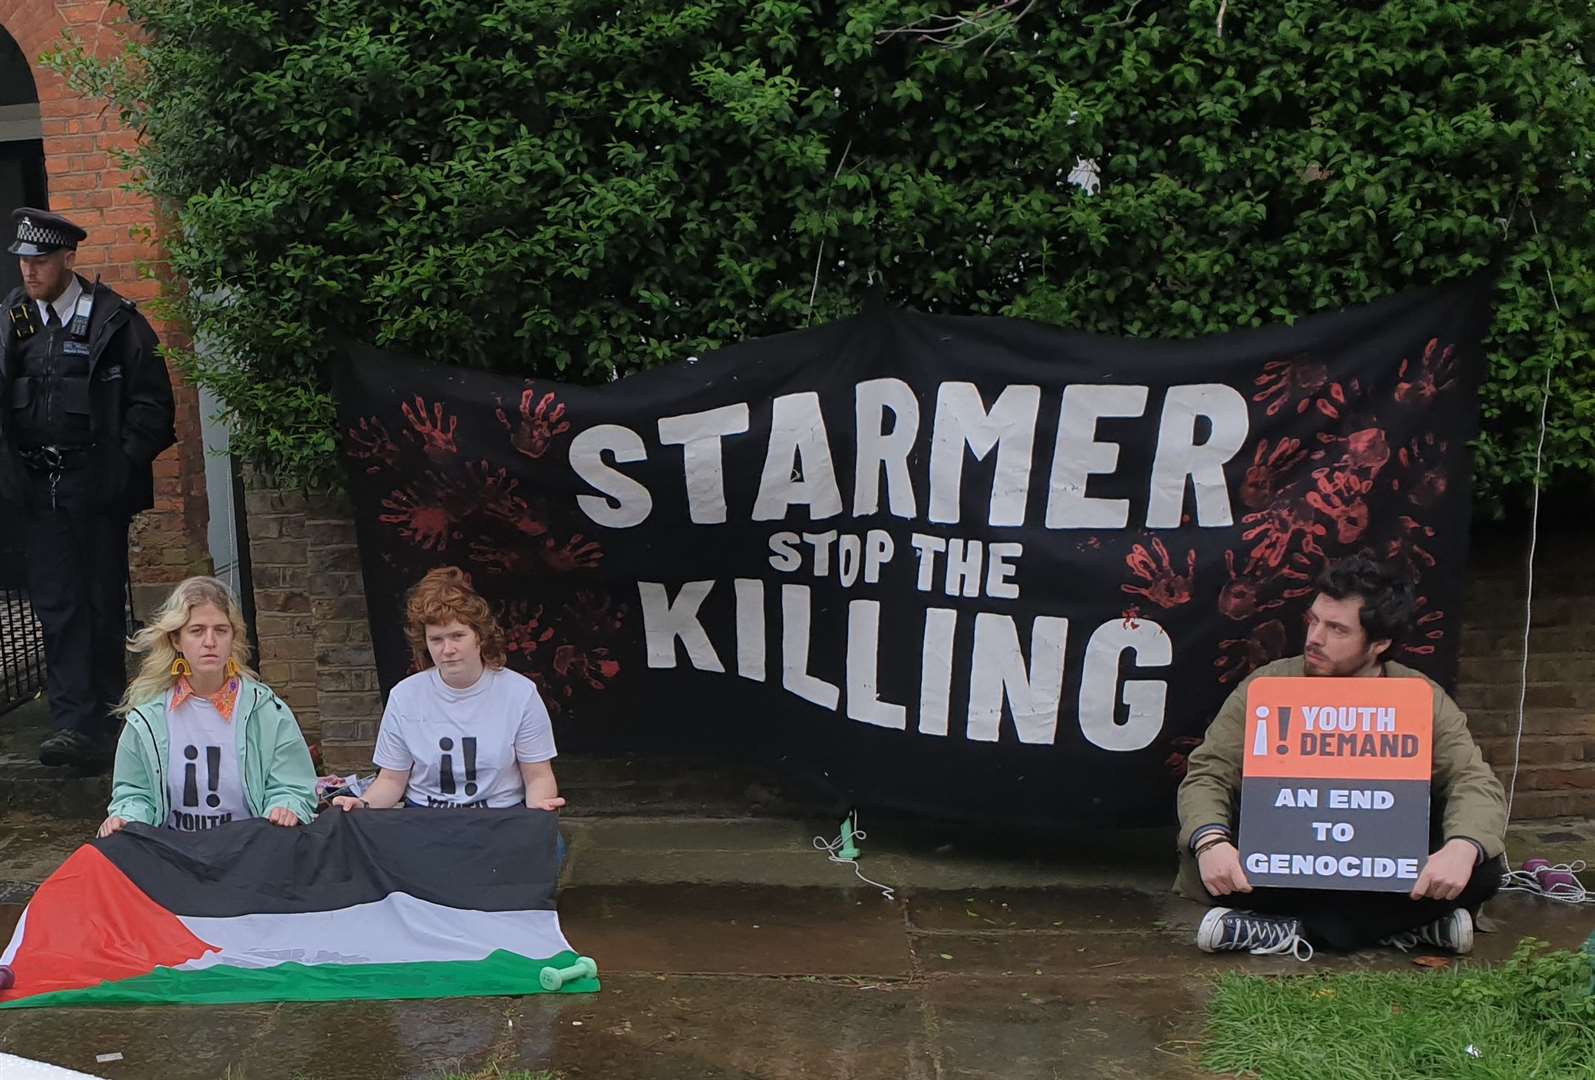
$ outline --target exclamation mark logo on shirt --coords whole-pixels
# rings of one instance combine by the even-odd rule
[[[208,770],[208,785],[209,793],[206,798],[207,805],[212,808],[218,808],[221,802],[218,792],[221,761],[221,746],[207,746],[206,751]]]
[[[186,745],[183,751],[184,756],[187,761],[184,772],[183,805],[197,807],[199,803],[199,799],[197,783],[197,767],[194,763],[198,756],[198,747],[193,745]]]
[[[450,795],[456,793],[456,784],[451,752],[454,744],[452,738],[444,737],[439,740],[439,747],[444,752],[440,762],[440,773],[439,786],[442,793]],[[471,739],[472,747],[474,752],[474,739]]]
[[[466,782],[464,789],[465,795],[469,798],[477,793],[478,787],[476,783],[477,773],[476,761],[477,737],[464,737],[462,743]]]

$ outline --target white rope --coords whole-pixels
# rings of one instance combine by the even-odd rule
[[[828,862],[850,866],[860,881],[881,891],[883,899],[890,901],[895,899],[895,891],[893,887],[885,885],[865,876],[859,868],[856,859],[840,857],[837,853],[844,844],[843,836],[839,833],[835,839],[828,842],[821,836],[814,836],[812,842],[815,849],[827,853]],[[852,836],[855,841],[867,838],[868,832],[854,828]]]
[[[1570,863],[1548,865],[1536,871],[1520,870],[1509,870],[1503,877],[1501,891],[1523,891],[1555,901],[1571,905],[1595,905],[1595,896],[1579,881],[1577,874],[1586,869],[1584,860],[1575,860]],[[1567,874],[1573,879],[1569,882],[1555,882],[1548,889],[1541,884],[1537,874],[1548,872]]]
[[[1520,694],[1514,748],[1514,758],[1506,805],[1506,819],[1510,822],[1521,761],[1521,744],[1526,724],[1526,701],[1532,608],[1534,568],[1537,540],[1541,490],[1541,472],[1547,428],[1547,419],[1552,369],[1548,363],[1545,373],[1534,468],[1530,543],[1527,562],[1527,581],[1520,675]],[[1559,317],[1562,313],[1547,259],[1545,270],[1550,297]],[[1539,239],[1537,220],[1530,206],[1528,210],[1535,237]]]

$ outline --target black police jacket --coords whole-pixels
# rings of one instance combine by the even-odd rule
[[[90,372],[90,421],[94,444],[87,466],[94,469],[102,505],[107,511],[133,513],[153,507],[153,460],[176,441],[174,424],[175,408],[170,379],[153,330],[134,304],[103,284],[92,285],[80,278],[85,291],[94,289],[94,302],[88,337]],[[2,314],[27,299],[20,286],[5,296],[0,313],[0,500],[20,505],[25,492],[23,466],[18,454],[10,406],[16,344],[8,319]]]

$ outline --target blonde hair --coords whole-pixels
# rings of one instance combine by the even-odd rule
[[[431,570],[410,591],[407,598],[405,630],[418,672],[434,665],[426,641],[426,626],[441,626],[458,620],[478,635],[484,667],[495,669],[502,668],[507,662],[505,638],[486,600],[475,591],[463,570],[452,565]]]
[[[116,711],[117,715],[125,716],[134,708],[163,697],[177,681],[170,669],[179,654],[171,639],[189,622],[193,609],[207,604],[225,612],[233,629],[231,658],[241,673],[251,678],[258,678],[249,666],[250,654],[247,630],[240,607],[225,583],[214,577],[195,576],[179,583],[156,612],[153,619],[128,641],[128,652],[144,656]]]

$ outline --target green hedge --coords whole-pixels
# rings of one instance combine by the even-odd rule
[[[727,343],[846,316],[871,301],[943,312],[1017,315],[1110,334],[1184,337],[1291,318],[1466,274],[1502,259],[1477,478],[1489,506],[1511,506],[1531,478],[1541,384],[1552,378],[1548,470],[1557,482],[1595,478],[1595,195],[1595,94],[1588,62],[1595,22],[1591,0],[1299,0],[1195,2],[999,3],[984,11],[945,4],[542,0],[127,0],[140,33],[120,59],[98,60],[70,43],[51,59],[83,89],[112,99],[147,138],[135,157],[149,188],[178,210],[169,255],[191,291],[180,303],[214,353],[185,363],[230,404],[240,451],[292,480],[336,475],[326,364],[332,334],[349,334],[446,362],[594,382]],[[1100,164],[1101,191],[1088,195],[1066,179],[1080,157]]]

